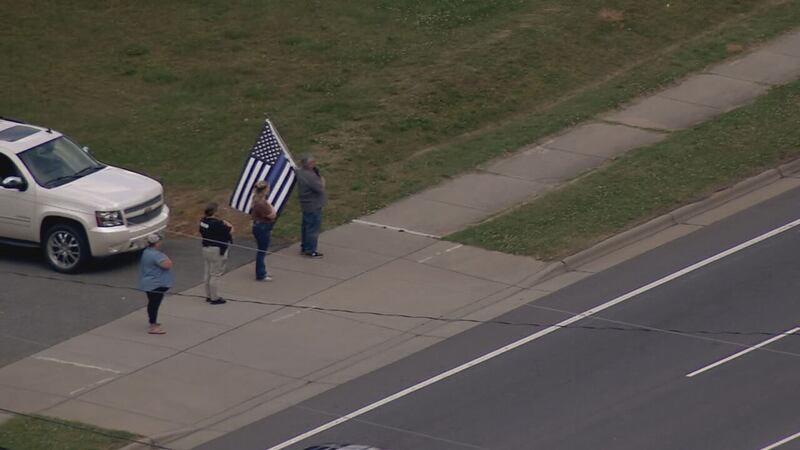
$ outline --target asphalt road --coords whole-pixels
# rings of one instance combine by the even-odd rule
[[[686,375],[771,338],[749,332],[781,333],[799,326],[800,234],[799,226],[726,257],[552,333],[285,448],[300,449],[323,442],[367,443],[391,450],[536,449],[665,449],[760,450],[800,431],[800,336],[790,336],[691,377]],[[543,328],[483,325],[203,446],[203,450],[222,449],[265,450],[535,332]],[[518,309],[501,318],[508,321],[552,324],[611,300],[799,218],[800,189],[788,193]],[[800,449],[800,437],[778,447],[782,450]],[[642,327],[674,331],[643,331]]]
[[[83,274],[61,275],[51,271],[38,250],[0,245],[0,367],[8,364],[123,316],[146,305],[146,298],[143,293],[130,290],[137,282],[139,252],[94,261]],[[167,239],[163,243],[165,252],[173,259],[176,282],[175,291],[185,290],[202,283],[203,263],[198,241],[190,239]],[[253,254],[246,250],[236,248],[231,251],[227,270],[238,267],[253,260]],[[96,286],[90,283],[100,283],[119,287]],[[253,246],[252,242],[236,242],[244,246]],[[74,281],[84,281],[90,284],[78,284]]]

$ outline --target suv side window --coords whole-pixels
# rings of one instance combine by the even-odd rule
[[[10,158],[4,154],[0,154],[0,181],[8,177],[16,176],[21,178],[21,174],[16,166]]]

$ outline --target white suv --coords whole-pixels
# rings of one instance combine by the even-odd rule
[[[145,176],[98,162],[88,152],[60,133],[44,128],[0,117],[0,242],[41,247],[50,266],[57,271],[67,273],[76,272],[88,259],[137,250],[144,246],[147,235],[161,231],[166,228],[170,209],[164,204],[163,189],[160,183]]]

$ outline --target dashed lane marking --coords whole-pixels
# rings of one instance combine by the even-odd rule
[[[800,331],[800,326],[765,341],[759,344],[750,347],[744,350],[697,370],[686,375],[686,377],[693,377],[730,361],[779,340],[789,335],[791,335]]]

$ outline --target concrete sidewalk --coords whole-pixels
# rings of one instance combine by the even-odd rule
[[[558,287],[526,288],[520,284],[544,265],[531,259],[470,248],[410,234],[352,224],[324,233],[320,242],[328,251],[325,259],[310,259],[299,256],[292,247],[267,258],[275,282],[256,283],[251,264],[226,275],[225,291],[228,297],[381,313],[373,315],[315,311],[237,302],[212,307],[199,298],[172,296],[165,300],[160,318],[169,334],[161,336],[146,335],[144,311],[139,311],[25,359],[0,369],[0,404],[6,408],[72,419],[149,436],[184,430],[198,430],[176,448],[186,448],[225,433],[417,351],[467,328],[461,324],[448,324],[428,319],[393,317],[391,313],[487,319],[539,297]]]
[[[794,33],[742,58],[715,67],[676,86],[484,168],[407,199],[363,219],[367,221],[412,232],[399,232],[355,222],[323,233],[321,241],[325,259],[302,259],[294,246],[267,257],[274,283],[256,283],[252,264],[227,273],[223,292],[230,298],[268,302],[275,305],[239,302],[212,307],[199,298],[172,296],[165,300],[161,320],[169,334],[162,336],[146,335],[146,313],[139,311],[0,369],[0,406],[20,411],[40,413],[161,438],[171,448],[189,448],[234,430],[463,331],[474,324],[437,321],[435,317],[487,320],[769,197],[800,186],[800,180],[785,173],[770,181],[768,186],[709,211],[696,211],[694,219],[671,220],[662,231],[541,282],[554,266],[529,258],[503,254],[437,240],[436,236],[449,233],[541,193],[628,150],[659,141],[672,130],[687,127],[744,104],[774,85],[800,77],[800,33]],[[327,310],[310,310],[281,305],[316,306]]]

